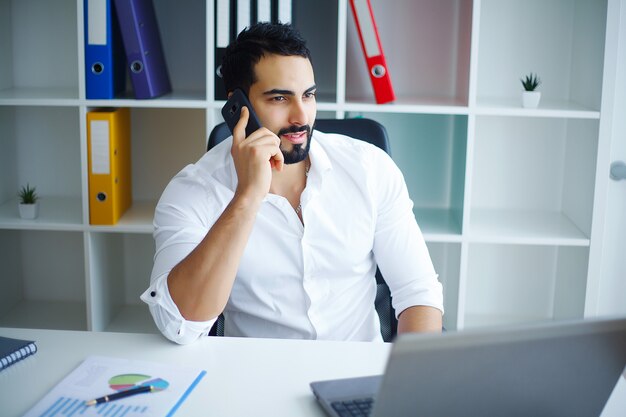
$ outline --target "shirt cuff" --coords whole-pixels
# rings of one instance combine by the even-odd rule
[[[156,325],[163,335],[172,341],[181,344],[187,344],[193,342],[203,335],[207,335],[217,318],[202,322],[185,320],[170,295],[167,283],[167,273],[153,281],[147,290],[139,297],[148,305]]]
[[[437,275],[424,281],[417,280],[398,290],[392,296],[392,302],[395,312],[396,318],[407,308],[415,306],[430,306],[438,309],[444,314],[442,285],[437,279]]]

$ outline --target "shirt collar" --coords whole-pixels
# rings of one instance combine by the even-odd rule
[[[314,129],[309,155],[311,160],[310,177],[312,172],[321,178],[329,171],[332,170],[332,163],[328,155],[322,145],[320,144],[319,139],[323,137],[325,134]]]

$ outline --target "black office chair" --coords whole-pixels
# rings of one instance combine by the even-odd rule
[[[358,118],[354,119],[317,119],[315,129],[328,133],[339,133],[371,143],[391,154],[389,142],[386,130],[383,125],[371,119]],[[376,273],[377,291],[375,307],[379,316],[381,325],[381,333],[384,341],[389,342],[397,335],[397,320],[395,316],[395,311],[392,306],[390,291],[378,268]],[[207,151],[231,135],[230,131],[225,123],[220,123],[214,127],[209,137]],[[224,334],[224,320],[221,314],[209,334],[221,336]]]

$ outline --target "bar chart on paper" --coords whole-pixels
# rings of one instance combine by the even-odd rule
[[[200,381],[206,371],[157,363],[94,356],[87,359],[59,383],[23,417],[159,417],[172,416],[187,396]],[[152,386],[152,391],[134,395],[112,401],[90,406],[86,405],[87,401],[142,386]]]
[[[42,417],[61,417],[82,416],[86,417],[95,416],[120,417],[146,416],[152,414],[150,409],[147,405],[139,404],[135,404],[140,397],[132,397],[122,400],[90,406],[85,405],[85,399],[72,398],[68,397],[59,397],[54,403],[39,416]],[[161,391],[167,388],[170,384],[165,380],[159,377],[154,378],[149,375],[137,374],[124,374],[114,376],[108,380],[108,384],[110,389],[110,393],[123,391],[135,388],[141,386],[152,386],[155,391]]]
[[[74,416],[93,417],[132,417],[139,416],[146,417],[154,414],[147,405],[136,405],[126,402],[122,404],[122,401],[99,404],[95,406],[86,406],[84,399],[71,398],[67,397],[60,397],[38,416],[43,417],[70,417]]]

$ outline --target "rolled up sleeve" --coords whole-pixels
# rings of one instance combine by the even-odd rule
[[[167,278],[171,270],[189,254],[205,237],[214,221],[207,216],[216,212],[207,195],[207,190],[186,180],[180,173],[166,188],[155,210],[154,223],[154,237],[156,249],[149,288],[140,296],[141,300],[147,303],[156,325],[166,338],[180,344],[190,343],[209,332],[216,319],[200,322],[185,320],[171,297],[168,287]]]
[[[207,335],[216,320],[216,319],[201,322],[189,321],[184,319],[170,295],[167,284],[167,275],[162,275],[153,281],[149,287],[141,296],[141,300],[148,304],[151,313],[158,328],[164,336],[170,340],[179,344],[187,344],[194,341],[203,335]]]
[[[397,316],[408,307],[415,306],[430,306],[438,309],[443,313],[443,295],[442,286],[438,279],[424,239],[413,212],[413,203],[410,199],[402,173],[388,155],[381,152],[377,156],[374,166],[379,170],[372,182],[378,205],[375,237],[373,250],[377,264],[391,292],[393,306]]]

